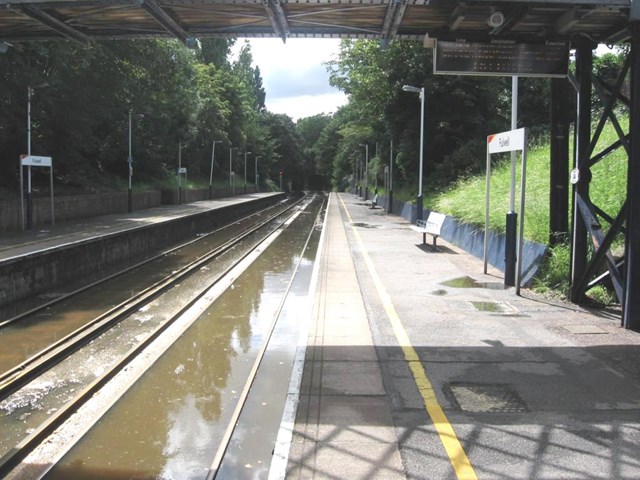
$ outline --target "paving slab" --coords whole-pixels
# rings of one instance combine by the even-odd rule
[[[484,275],[482,261],[441,239],[438,251],[421,246],[422,239],[404,219],[365,207],[361,199],[349,194],[333,194],[327,220],[327,242],[321,256],[322,267],[315,300],[315,324],[311,330],[286,478],[305,479],[400,478],[431,479],[640,479],[640,334],[621,329],[619,309],[594,310],[547,298],[524,288],[518,297],[513,288],[504,288],[501,272],[492,268]],[[423,397],[415,375],[418,364],[425,371],[434,398]],[[472,472],[460,470],[460,451],[450,449],[454,439],[468,459]],[[437,403],[443,415],[436,423],[424,405]],[[407,346],[416,354],[408,362]],[[443,423],[452,429],[443,435]]]

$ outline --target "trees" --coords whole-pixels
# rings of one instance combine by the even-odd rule
[[[32,153],[53,156],[59,192],[68,188],[83,189],[88,182],[96,189],[109,177],[127,178],[128,114],[133,113],[133,155],[136,179],[155,179],[172,174],[177,165],[178,143],[182,143],[183,163],[189,168],[190,178],[200,175],[208,177],[212,140],[220,140],[243,148],[250,144],[255,151],[274,149],[272,140],[265,137],[269,131],[257,119],[265,107],[265,94],[259,69],[252,66],[250,46],[244,46],[237,61],[231,64],[228,59],[232,40],[213,39],[202,41],[200,49],[190,50],[176,40],[97,42],[87,49],[68,42],[52,42],[24,44],[0,56],[0,184],[15,195],[17,180],[19,155],[26,152],[26,86],[46,81],[48,88],[37,90],[32,100]]]

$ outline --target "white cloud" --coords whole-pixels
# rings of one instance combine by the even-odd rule
[[[286,114],[296,119],[321,113],[333,112],[348,101],[343,93],[329,85],[329,76],[324,63],[337,57],[339,49],[339,39],[289,39],[285,45],[280,39],[250,39],[254,65],[259,66],[266,94],[266,104],[269,111]],[[245,40],[239,40],[234,47],[233,54],[237,55]]]
[[[267,96],[267,108],[270,112],[287,114],[295,120],[305,117],[311,116],[322,113],[332,113],[336,111],[338,107],[345,104],[347,100],[346,96],[339,92],[319,95],[304,95],[280,98],[274,100],[270,102]]]

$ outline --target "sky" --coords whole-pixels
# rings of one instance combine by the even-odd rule
[[[238,39],[232,50],[234,58],[246,41],[250,42],[254,66],[259,66],[266,94],[266,107],[270,112],[287,114],[295,120],[321,113],[333,113],[348,100],[343,93],[329,85],[329,75],[323,63],[335,58],[339,49],[339,39],[288,39],[285,45],[281,39]]]

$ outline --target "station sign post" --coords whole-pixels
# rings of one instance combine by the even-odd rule
[[[526,179],[527,135],[527,128],[523,128],[487,136],[486,170],[486,197],[484,249],[483,253],[484,267],[484,273],[487,274],[490,197],[491,154],[522,151],[520,198],[520,219],[519,228],[516,229],[517,222],[517,215],[514,211],[508,212],[506,217],[507,227],[505,247],[505,286],[514,286],[513,276],[515,280],[516,295],[520,293],[520,287],[522,268],[523,237]],[[515,197],[515,178],[512,177],[510,188],[511,197]],[[517,241],[517,255],[516,252],[516,231],[518,230]]]
[[[30,155],[22,155],[20,158],[20,213],[22,229],[23,230],[32,228],[33,220],[32,187],[32,182],[31,167],[45,167],[50,169],[50,193],[51,215],[51,224],[55,225],[54,208],[53,170],[53,162],[51,157]],[[24,185],[24,179],[23,168],[27,166],[27,188],[26,197],[27,201],[26,212],[26,226],[25,226]]]

